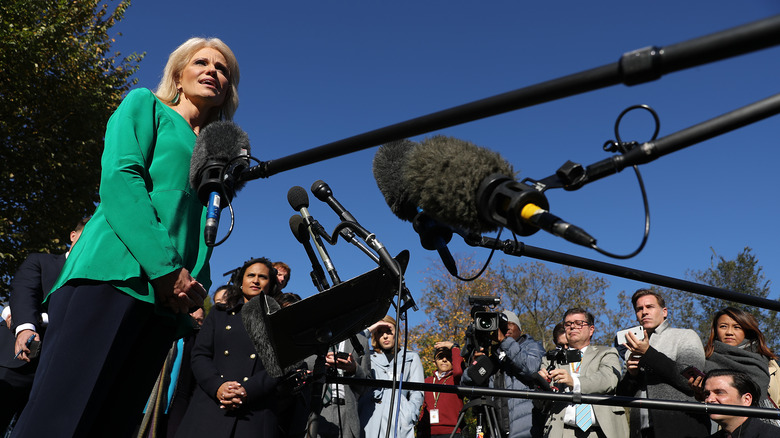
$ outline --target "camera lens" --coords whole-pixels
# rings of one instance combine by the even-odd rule
[[[488,318],[480,318],[476,321],[478,327],[483,330],[489,330],[493,328],[492,325],[493,327],[492,321]]]

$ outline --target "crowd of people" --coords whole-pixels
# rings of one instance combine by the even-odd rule
[[[664,298],[652,290],[638,290],[631,299],[641,330],[616,347],[591,345],[596,326],[592,313],[575,307],[565,312],[553,338],[560,349],[551,354],[523,330],[516,314],[506,309],[490,348],[479,347],[464,358],[454,340],[440,340],[431,359],[437,370],[426,379],[420,355],[401,346],[396,321],[389,316],[333,347],[324,357],[326,374],[398,382],[398,389],[329,383],[313,386],[315,357],[300,362],[290,376],[275,378],[268,375],[242,319],[242,306],[261,297],[289,307],[302,297],[283,291],[290,278],[291,266],[262,257],[248,260],[235,270],[228,284],[216,289],[208,316],[202,308],[211,284],[209,261],[212,252],[202,237],[207,213],[188,177],[196,137],[211,122],[231,119],[238,106],[239,65],[230,48],[218,39],[191,38],[171,53],[157,90],[137,89],[129,93],[107,123],[100,187],[101,202],[90,219],[79,222],[70,235],[71,247],[65,255],[32,254],[26,259],[12,280],[10,300],[0,328],[0,430],[9,429],[12,437],[274,437],[316,435],[323,437],[461,436],[465,408],[491,413],[499,435],[511,437],[633,437],[780,436],[780,430],[769,420],[722,414],[703,415],[676,410],[644,409],[562,402],[535,403],[529,398],[498,397],[467,404],[454,392],[410,390],[404,383],[425,382],[440,385],[481,385],[508,390],[556,390],[563,393],[623,395],[642,398],[775,408],[780,395],[776,358],[751,314],[731,306],[714,315],[706,347],[694,331],[669,326]]]

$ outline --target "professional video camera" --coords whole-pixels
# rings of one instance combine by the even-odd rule
[[[546,352],[546,358],[550,362],[546,370],[549,372],[555,369],[559,365],[566,365],[575,362],[580,362],[582,359],[582,352],[577,349],[569,349],[560,346]],[[556,385],[552,385],[539,376],[537,380],[537,386],[542,389],[557,392],[561,391],[565,388],[562,384]]]
[[[504,313],[489,310],[489,308],[500,304],[500,298],[489,296],[469,296],[468,301],[471,306],[472,321],[466,331],[466,337],[462,351],[463,357],[468,359],[469,368],[466,370],[474,382],[478,386],[486,385],[490,376],[494,373],[495,369],[493,354],[494,349],[498,346],[498,330],[505,334],[509,324]],[[476,352],[482,352],[485,356],[480,356],[474,365]]]

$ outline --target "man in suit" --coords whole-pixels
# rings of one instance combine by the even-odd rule
[[[702,370],[705,364],[705,356],[701,340],[695,331],[671,327],[666,318],[668,313],[664,298],[652,289],[638,289],[632,297],[632,303],[638,322],[643,326],[644,336],[641,340],[630,333],[627,334],[626,372],[617,387],[616,394],[652,399],[683,401],[695,402],[693,391],[686,378],[681,375],[682,371],[690,365]],[[644,409],[632,408],[630,412],[630,432],[632,438],[697,437],[706,436],[709,430],[709,418],[705,415],[672,410]]]
[[[318,424],[318,436],[325,438],[356,438],[360,437],[362,432],[358,415],[358,406],[357,401],[362,394],[371,388],[359,386],[351,386],[332,384],[325,384],[323,391],[323,405]],[[361,333],[356,336],[363,350],[362,354],[356,352],[350,340],[346,340],[339,343],[335,347],[337,353],[346,353],[347,357],[340,358],[332,351],[327,352],[326,363],[329,373],[334,373],[342,376],[359,378],[364,379],[371,378],[371,362],[370,357],[364,353],[369,350],[366,336]]]
[[[581,361],[558,364],[556,369],[547,372],[549,361],[546,357],[539,374],[550,382],[571,392],[589,394],[613,394],[621,376],[621,365],[617,350],[611,347],[591,345],[591,340],[595,330],[594,316],[585,309],[576,307],[566,311],[563,323],[569,348],[579,350],[581,354]],[[579,404],[569,404],[562,402],[551,403],[544,431],[546,437],[555,437],[626,438],[629,433],[625,410],[621,407]]]
[[[61,271],[69,252],[62,254],[33,253],[20,265],[11,282],[10,302],[8,307],[11,311],[11,326],[0,326],[0,391],[3,395],[0,399],[0,431],[5,430],[13,417],[24,408],[28,398],[37,366],[37,355],[32,353],[28,345],[28,340],[42,341],[44,335],[46,315],[42,304],[45,294],[49,292]],[[76,243],[88,219],[81,220],[70,234],[71,247]]]

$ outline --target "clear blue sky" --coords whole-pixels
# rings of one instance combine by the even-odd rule
[[[123,53],[147,52],[137,76],[139,87],[155,88],[169,53],[190,36],[218,36],[231,46],[241,66],[240,105],[235,121],[250,135],[254,155],[263,160],[275,159],[425,114],[618,61],[623,53],[650,45],[665,46],[780,13],[777,0],[736,1],[568,1],[546,2],[514,1],[308,1],[154,2],[135,0],[117,29],[122,32],[114,47]],[[641,167],[649,195],[652,221],[649,243],[641,254],[627,261],[615,261],[540,232],[522,240],[528,244],[675,277],[684,277],[687,269],[706,269],[713,251],[732,259],[745,245],[753,248],[773,285],[780,283],[777,222],[780,210],[776,193],[778,116],[667,156]],[[433,132],[468,140],[501,153],[525,177],[541,178],[551,174],[567,160],[589,164],[607,157],[600,146],[612,137],[617,114],[632,104],[648,104],[660,113],[661,137],[779,92],[780,48],[775,48],[671,74],[657,81],[633,87],[620,85]],[[317,178],[329,183],[339,201],[394,254],[406,248],[412,252],[406,282],[419,301],[424,274],[438,254],[423,250],[411,225],[394,217],[373,180],[371,164],[376,148],[370,149],[250,182],[235,201],[236,223],[232,237],[214,252],[211,269],[215,285],[223,283],[221,275],[251,257],[264,256],[291,264],[294,276],[287,289],[308,297],[316,291],[309,280],[309,260],[288,229],[288,219],[294,212],[285,200],[288,189],[296,184],[308,189]],[[591,232],[605,249],[620,253],[630,252],[641,240],[642,201],[632,172],[624,171],[574,192],[548,191],[552,211]],[[373,262],[348,243],[328,247],[343,280],[373,269]],[[334,212],[310,195],[310,211],[330,232],[338,222]],[[624,139],[646,141],[651,133],[649,118],[636,117],[637,124],[622,131]],[[644,284],[609,276],[611,301],[620,290],[632,291]],[[486,258],[488,250],[470,248],[455,238],[450,246],[457,254]],[[511,264],[533,261],[497,254]],[[409,317],[413,325],[426,319],[419,311]]]

